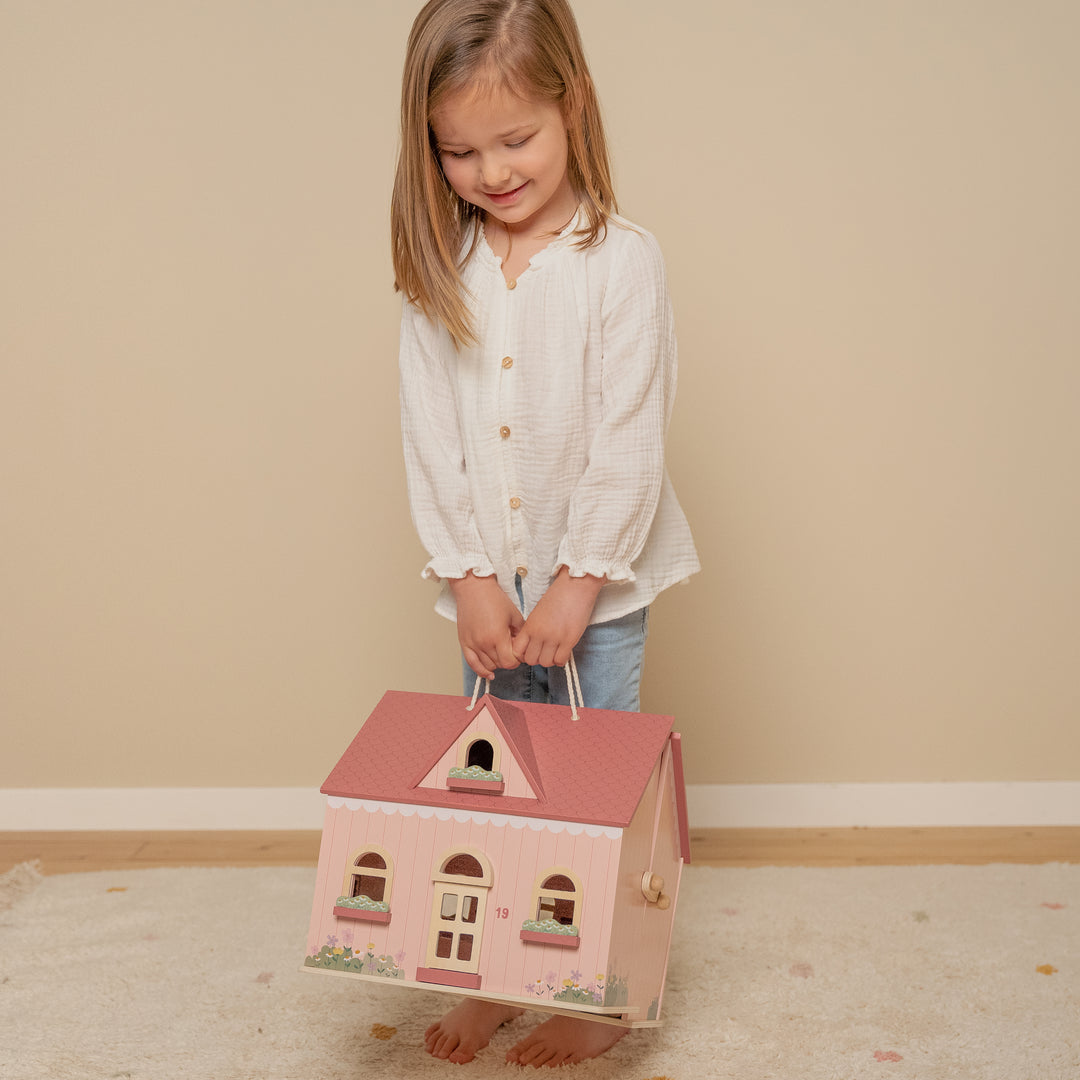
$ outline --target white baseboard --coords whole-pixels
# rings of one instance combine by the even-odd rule
[[[1016,826],[1080,826],[1080,782],[879,783],[724,785],[688,786],[688,812],[692,827],[763,828],[784,828]]]
[[[1014,826],[1080,826],[1080,782],[689,785],[688,804],[691,826],[699,828]],[[324,797],[314,788],[12,788],[0,790],[0,831],[151,830],[268,830],[321,829],[323,820]]]
[[[0,831],[151,830],[283,830],[322,829],[326,798],[315,788],[57,788],[53,789],[0,789]]]

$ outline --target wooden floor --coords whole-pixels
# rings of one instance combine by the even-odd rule
[[[701,829],[691,831],[692,858],[696,864],[725,867],[788,866],[826,866],[1080,862],[1080,828],[1059,827],[1038,828],[1008,828],[753,829]],[[255,832],[215,831],[185,832],[116,831],[108,832],[77,831],[73,832],[0,832],[0,874],[23,862],[38,860],[44,874],[167,867],[315,866],[318,857],[319,833],[315,831]]]

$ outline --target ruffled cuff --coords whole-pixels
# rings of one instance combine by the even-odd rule
[[[483,555],[465,555],[458,558],[444,556],[431,559],[421,572],[421,577],[426,580],[439,581],[446,579],[464,579],[470,571],[477,577],[493,576],[495,572],[494,565]]]
[[[620,563],[607,563],[593,559],[576,560],[568,558],[560,558],[556,563],[552,572],[555,577],[563,566],[567,568],[570,578],[580,578],[588,575],[603,579],[605,584],[629,583],[638,580],[630,564]]]

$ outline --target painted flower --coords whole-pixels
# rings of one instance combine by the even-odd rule
[[[338,943],[338,938],[334,935],[329,935],[327,938],[327,945],[334,948]]]
[[[575,984],[579,984],[582,977],[581,972],[577,970],[572,970],[570,973],[570,978],[574,980]]]
[[[572,979],[566,979],[562,981],[562,986],[569,988],[573,986],[574,984]]]

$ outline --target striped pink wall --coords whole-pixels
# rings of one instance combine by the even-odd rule
[[[615,829],[591,837],[582,827],[571,825],[556,833],[537,820],[507,824],[495,819],[480,823],[467,814],[439,811],[428,817],[384,807],[374,811],[327,807],[308,945],[309,954],[315,954],[332,936],[338,945],[397,959],[407,979],[414,979],[416,966],[424,966],[431,912],[433,868],[438,860],[457,847],[483,850],[493,866],[494,882],[488,899],[481,948],[483,990],[525,1000],[538,1000],[531,988],[547,1000],[569,980],[590,987],[598,974],[608,974],[608,946],[617,891],[622,838]],[[519,935],[523,919],[534,917],[532,894],[537,875],[556,866],[570,869],[582,882],[583,899],[575,918],[580,930],[580,947],[575,950],[552,945],[523,943]],[[343,888],[352,856],[370,845],[389,851],[394,863],[390,924],[385,925],[336,918],[332,909]]]

